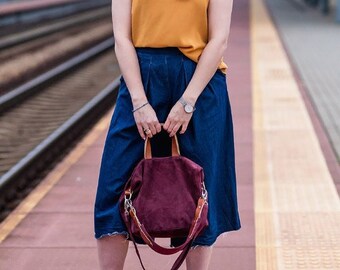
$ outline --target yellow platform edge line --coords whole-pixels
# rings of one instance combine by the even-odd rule
[[[256,270],[305,269],[340,269],[340,232],[338,224],[340,224],[340,202],[311,120],[300,92],[292,70],[291,64],[263,0],[251,0],[251,62],[253,103],[254,180],[254,212],[255,216]]]
[[[87,150],[107,128],[108,123],[114,109],[110,109],[91,129],[81,140],[77,145],[52,171],[48,173],[43,181],[37,185],[29,195],[0,223],[0,243],[2,243],[11,233],[47,194],[79,159],[85,154]]]
[[[271,207],[272,203],[272,194],[270,188],[268,173],[266,169],[265,160],[266,162],[265,139],[265,135],[263,131],[263,115],[261,110],[262,106],[262,97],[260,94],[260,87],[259,83],[260,79],[258,65],[259,60],[257,56],[256,31],[258,31],[257,22],[258,24],[258,9],[257,11],[258,0],[250,0],[250,31],[251,53],[252,104],[253,124],[253,160],[254,164],[253,168],[254,186],[254,203],[255,229],[255,246],[256,268],[258,270],[278,270],[277,255],[276,250],[266,246],[267,242],[274,242],[275,232],[273,216],[271,212],[263,213],[257,211],[263,203]],[[261,179],[261,185],[259,185],[259,179]]]

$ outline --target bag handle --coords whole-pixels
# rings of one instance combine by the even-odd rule
[[[146,136],[144,148],[144,158],[147,159],[151,159],[152,157],[151,147],[150,138],[147,136]],[[178,141],[177,135],[175,134],[172,138],[172,151],[171,149],[172,156],[179,156],[180,154],[179,146]],[[161,123],[162,128],[164,124],[165,123]]]
[[[169,255],[174,254],[183,249],[194,236],[198,231],[198,229],[201,229],[197,225],[200,220],[203,209],[206,205],[206,201],[201,196],[198,201],[197,206],[195,211],[195,215],[192,222],[187,239],[186,240],[183,244],[177,247],[173,248],[165,248],[161,246],[158,245],[149,234],[145,228],[143,224],[141,224],[137,216],[136,211],[132,208],[129,212],[130,216],[135,224],[139,230],[142,238],[143,238],[144,242],[148,244],[153,250],[161,254],[165,255]]]
[[[177,247],[173,248],[165,248],[157,244],[149,234],[145,228],[140,222],[137,216],[135,209],[132,206],[130,209],[124,216],[124,220],[128,229],[130,235],[135,247],[136,252],[140,261],[142,268],[145,270],[145,268],[142,262],[139,251],[131,231],[131,225],[129,220],[129,216],[130,217],[139,230],[142,238],[147,245],[151,248],[158,253],[165,255],[170,255],[176,253],[181,250],[183,250],[175,262],[171,269],[172,270],[177,270],[183,262],[187,255],[190,249],[192,242],[205,227],[201,215],[204,209],[208,207],[206,199],[201,196],[198,201],[194,216],[189,232],[188,236],[185,242],[181,245]],[[207,213],[207,209],[205,209],[205,213]]]

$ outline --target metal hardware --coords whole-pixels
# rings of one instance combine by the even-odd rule
[[[196,110],[196,107],[193,105],[184,100],[183,96],[182,95],[178,101],[184,106],[184,109],[186,113],[191,113]]]
[[[132,195],[133,193],[130,189],[129,192],[126,192],[125,195],[124,200],[124,204],[125,214],[128,215],[129,213],[129,209],[134,209],[133,205],[132,204]],[[128,194],[128,197],[127,195]]]
[[[207,201],[208,193],[206,189],[204,181],[202,181],[202,198],[206,201]]]

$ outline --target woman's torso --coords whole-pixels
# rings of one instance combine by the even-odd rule
[[[196,62],[198,62],[200,56],[208,41],[208,8],[209,0],[132,0],[132,7],[131,11],[132,21],[132,41],[135,47],[177,47],[189,58]],[[222,72],[226,73],[227,67],[222,58],[219,67]]]

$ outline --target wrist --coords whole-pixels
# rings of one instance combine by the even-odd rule
[[[144,96],[135,96],[131,97],[132,102],[134,107],[137,107],[147,102],[148,102],[147,98],[144,94]]]
[[[190,105],[194,106],[197,100],[197,96],[192,94],[186,93],[184,92],[182,96],[184,100],[190,104]]]
[[[186,100],[183,96],[181,96],[178,101],[180,103],[183,105],[183,108],[186,113],[193,113],[196,109],[195,104],[194,106],[194,102],[191,101],[191,103]]]

